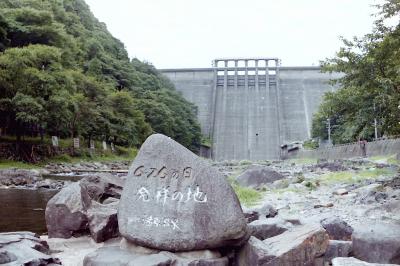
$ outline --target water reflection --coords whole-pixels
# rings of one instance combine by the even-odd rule
[[[0,232],[17,231],[32,231],[40,234],[46,232],[45,217],[45,208],[48,200],[59,191],[53,190],[38,190],[16,189],[0,189],[0,200],[1,204],[0,211]]]

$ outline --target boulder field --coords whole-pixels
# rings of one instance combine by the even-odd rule
[[[155,134],[146,140],[130,167],[128,175],[122,177],[105,173],[89,175],[79,181],[68,184],[48,202],[45,215],[48,231],[48,239],[26,232],[0,234],[0,264],[11,265],[55,265],[59,264],[92,266],[109,265],[200,265],[209,266],[236,265],[240,266],[269,265],[395,265],[400,263],[400,226],[396,214],[400,209],[400,202],[395,191],[400,185],[395,178],[372,182],[344,186],[330,185],[329,196],[322,194],[317,199],[313,196],[318,190],[319,183],[308,178],[324,171],[339,172],[362,167],[363,162],[350,164],[321,162],[313,166],[302,167],[303,174],[293,165],[283,166],[279,163],[251,165],[244,163],[212,163],[199,157],[166,136]],[[262,199],[251,206],[242,206],[226,175],[230,176],[236,168],[241,168],[243,174],[234,179],[235,183],[264,193]],[[365,207],[363,215],[369,219],[363,223],[356,219],[350,219],[339,209],[334,211],[341,200],[352,201],[353,205]],[[371,219],[371,215],[376,215],[383,210],[394,215],[389,219]],[[294,196],[293,192],[303,188],[309,193]],[[381,193],[387,193],[386,199]]]

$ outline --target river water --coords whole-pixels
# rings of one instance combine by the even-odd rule
[[[21,231],[30,231],[41,234],[47,232],[45,221],[45,211],[46,205],[49,199],[59,191],[55,190],[48,190],[10,189],[0,189],[0,232]]]

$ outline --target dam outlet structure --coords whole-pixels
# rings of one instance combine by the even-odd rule
[[[177,90],[189,101],[198,106],[197,115],[201,126],[202,134],[212,139],[211,153],[207,156],[215,160],[270,160],[279,159],[281,155],[281,145],[297,141],[302,141],[311,138],[312,115],[316,112],[325,92],[332,91],[336,89],[329,81],[340,77],[340,73],[322,73],[320,67],[313,66],[305,67],[282,67],[278,58],[222,58],[213,60],[211,68],[162,69],[162,73],[173,82]]]

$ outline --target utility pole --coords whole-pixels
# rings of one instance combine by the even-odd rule
[[[374,118],[374,124],[375,140],[379,139],[378,138],[378,134],[377,123],[376,113],[376,109],[375,102],[373,105],[375,117]]]
[[[331,141],[331,121],[329,117],[327,120],[328,136],[328,142],[330,146],[332,142]]]

